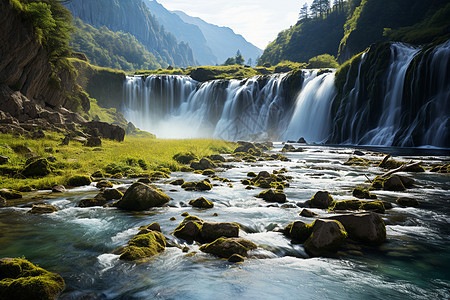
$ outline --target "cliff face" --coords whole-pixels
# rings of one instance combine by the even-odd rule
[[[57,109],[63,107],[70,110],[75,110],[80,109],[79,104],[83,110],[87,111],[89,108],[89,101],[85,96],[82,100],[81,104],[68,95],[81,93],[75,85],[71,74],[67,71],[61,71],[57,74],[52,75],[52,69],[46,51],[35,39],[33,25],[22,17],[19,13],[10,6],[8,0],[0,0],[0,48],[0,85],[3,90],[9,90],[19,92],[24,96],[38,104],[42,107],[47,107],[53,109]]]
[[[97,28],[104,26],[113,31],[121,31],[129,33],[133,35],[151,52],[162,62],[172,65],[184,67],[197,65],[192,50],[187,43],[182,42],[178,43],[175,37],[171,34],[165,31],[150,12],[144,3],[140,0],[74,0],[64,4],[72,13],[72,15]]]

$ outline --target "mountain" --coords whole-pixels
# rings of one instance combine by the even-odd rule
[[[254,61],[262,54],[262,50],[245,40],[243,36],[237,34],[230,28],[226,27],[222,27],[208,23],[197,17],[192,17],[181,11],[174,11],[184,22],[198,26],[206,39],[209,47],[217,57],[220,63],[224,63],[227,58],[236,56],[237,50],[240,50],[243,56],[247,61],[250,57]]]
[[[436,38],[446,38],[450,37],[449,29],[450,7],[447,0],[347,0],[343,6],[334,6],[327,14],[322,17],[304,19],[297,22],[295,26],[279,33],[276,39],[268,45],[260,59],[259,64],[269,63],[274,65],[284,60],[288,60],[301,63],[306,62],[313,57],[324,53],[336,56],[341,63],[364,50],[373,43],[380,41],[399,41],[420,44],[432,42]]]
[[[122,32],[113,32],[104,26],[97,28],[85,23],[78,18],[73,23],[76,29],[72,34],[70,45],[75,51],[84,53],[89,59],[92,64],[102,67],[107,67],[126,71],[143,70],[157,69],[161,67],[155,56],[151,53],[131,34]]]
[[[156,1],[148,0],[144,0],[144,2],[147,6],[152,14],[156,17],[158,21],[164,28],[166,30],[174,35],[178,39],[176,40],[187,42],[192,49],[196,58],[201,65],[213,65],[220,63],[209,47],[205,38],[198,26],[184,22],[178,15],[168,10],[162,5]]]
[[[72,13],[72,15],[97,28],[105,26],[110,30],[114,32],[122,31],[134,35],[138,41],[142,43],[161,63],[164,66],[170,65],[182,67],[193,66],[197,65],[193,52],[187,43],[183,42],[178,42],[174,35],[164,30],[155,17],[150,12],[142,0],[72,0],[63,3]]]

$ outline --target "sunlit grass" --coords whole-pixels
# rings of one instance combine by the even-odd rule
[[[126,136],[124,142],[119,142],[108,140],[102,140],[102,147],[98,148],[85,147],[79,142],[72,140],[68,146],[60,145],[64,135],[46,132],[48,138],[35,140],[4,134],[0,135],[0,155],[8,156],[10,160],[6,165],[0,165],[0,171],[3,175],[0,179],[0,187],[18,189],[28,186],[39,189],[49,188],[58,184],[66,184],[69,177],[78,174],[90,175],[99,170],[105,172],[106,167],[115,164],[117,168],[123,170],[124,175],[139,174],[145,174],[160,168],[167,168],[175,172],[182,166],[172,159],[174,155],[180,152],[192,152],[199,157],[220,153],[230,152],[234,147],[234,143],[220,140],[202,139],[174,140],[154,139],[142,137],[134,137]],[[27,156],[15,153],[11,148],[21,145],[29,147],[38,155],[44,157],[53,156],[57,159],[52,165],[54,173],[42,178],[23,178],[19,171],[25,166]],[[53,152],[46,152],[50,147]],[[137,163],[141,159],[141,164]]]

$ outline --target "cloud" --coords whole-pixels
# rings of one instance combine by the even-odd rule
[[[157,0],[169,10],[180,10],[194,17],[199,17],[208,22],[217,25],[230,27],[237,33],[242,35],[250,42],[263,49],[267,46],[268,43],[274,40],[279,32],[288,28],[296,23],[298,17],[298,13],[304,2],[295,0],[210,0]],[[304,0],[310,2],[313,0]]]

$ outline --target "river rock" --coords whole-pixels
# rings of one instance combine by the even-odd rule
[[[375,194],[369,193],[369,190],[361,187],[357,187],[352,191],[352,195],[357,198],[362,199],[377,199],[377,197]]]
[[[178,153],[175,155],[173,157],[174,160],[182,164],[189,164],[195,160],[199,159],[198,158],[196,155],[191,152],[181,152],[183,153]]]
[[[318,191],[311,199],[306,202],[313,208],[320,208],[325,209],[329,207],[332,204],[333,200],[332,196],[326,191]]]
[[[107,189],[101,192],[102,196],[103,197],[108,201],[113,200],[120,199],[123,197],[123,193],[117,189]]]
[[[27,212],[33,214],[47,214],[55,212],[59,210],[54,206],[52,205],[40,204],[33,204],[31,210]]]
[[[142,234],[141,232],[144,230],[156,231],[161,232],[161,228],[159,224],[160,223],[154,222],[149,225],[145,226],[143,226],[139,227],[140,232],[137,234]],[[147,233],[146,231],[145,233]]]
[[[295,243],[302,243],[306,241],[310,236],[312,232],[312,230],[313,224],[308,224],[304,222],[300,221],[295,221],[295,222],[288,224],[284,230],[285,235],[286,235],[291,238],[291,240]]]
[[[340,215],[334,216],[327,219],[338,220],[344,227],[348,233],[348,237],[354,240],[370,244],[379,244],[383,243],[386,239],[386,231],[385,224],[383,220],[378,214],[373,212],[367,213],[360,213]]]
[[[178,179],[174,180],[170,182],[168,182],[172,185],[180,185],[180,186],[184,184],[185,183],[184,179]]]
[[[199,162],[193,161],[190,166],[192,169],[197,170],[201,170],[212,169],[216,168],[216,166],[210,159],[206,158],[202,158]]]
[[[219,155],[211,155],[207,157],[211,160],[214,161],[226,162],[226,160],[223,156]]]
[[[59,185],[52,187],[52,192],[55,193],[62,193],[66,191],[65,187],[62,185]]]
[[[222,258],[228,258],[235,254],[245,257],[248,251],[256,249],[257,245],[250,241],[244,239],[238,238],[219,238],[212,242],[212,243],[201,246],[200,249],[201,251],[215,255]]]
[[[238,254],[234,254],[232,255],[228,258],[228,262],[235,263],[239,263],[245,261],[245,258],[242,256]]]
[[[282,149],[281,152],[291,152],[295,151],[295,147],[294,146],[289,144],[285,144]]]
[[[399,177],[401,181],[405,188],[409,188],[413,187],[415,182],[414,179],[413,179],[409,177],[397,175],[394,175],[398,177]]]
[[[14,190],[6,189],[0,189],[0,196],[8,200],[18,199],[22,198],[22,194]]]
[[[201,232],[201,237],[202,241],[206,242],[210,242],[215,240],[220,237],[226,237],[230,238],[234,237],[238,237],[239,233],[239,228],[238,224],[225,222],[219,223],[204,222],[202,225],[200,232]]]
[[[100,189],[105,188],[112,188],[113,186],[112,182],[111,182],[107,180],[102,180],[98,182],[97,181],[96,187]]]
[[[76,187],[87,185],[91,185],[90,184],[92,181],[90,177],[91,176],[83,175],[76,175],[69,178],[67,183],[69,186]]]
[[[162,206],[170,201],[170,197],[162,192],[155,189],[145,184],[137,182],[130,186],[120,201],[116,202],[116,207],[127,210],[146,210],[153,207],[158,207]]]
[[[97,197],[98,195],[96,197],[92,198],[87,198],[80,200],[79,205],[77,206],[84,208],[92,207],[101,206],[105,205],[107,201],[106,200],[104,197]]]
[[[296,142],[299,143],[307,144],[306,140],[302,137]]]
[[[302,209],[301,213],[298,215],[305,217],[310,218],[319,216],[320,215],[310,210],[306,209]]]
[[[7,204],[6,199],[5,199],[2,197],[0,197],[0,208],[5,207],[6,207]]]
[[[286,197],[286,196],[283,192],[279,191],[275,191],[271,189],[269,189],[269,190],[261,192],[257,195],[258,198],[262,198],[264,200],[268,202],[272,202],[283,203],[287,202]]]
[[[189,242],[191,242],[195,240],[199,241],[201,238],[200,234],[202,226],[204,222],[203,220],[195,216],[188,215],[185,218],[177,227],[172,234],[177,237],[185,240]]]
[[[2,258],[0,261],[0,299],[54,299],[65,289],[65,283],[62,277],[56,273],[52,273],[33,264],[23,258]]]
[[[208,182],[205,180],[201,181],[200,181],[196,183],[195,188],[197,190],[203,191],[210,190],[212,189],[212,185]]]
[[[46,158],[40,158],[26,165],[22,172],[22,175],[26,177],[42,177],[47,175],[51,173],[51,171],[49,163]]]
[[[390,177],[385,181],[383,186],[384,190],[393,191],[403,191],[406,189],[402,181],[399,176],[395,175]]]
[[[312,232],[310,236],[303,245],[307,253],[311,256],[327,256],[332,253],[336,251],[336,250],[347,236],[347,232],[340,222],[332,220],[317,219],[314,223],[312,227]]]
[[[192,200],[189,201],[189,205],[192,205],[193,207],[206,209],[213,208],[214,206],[213,202],[212,202],[208,200],[203,197],[202,197]]]
[[[419,204],[418,200],[414,199],[415,198],[403,197],[399,197],[398,199],[397,197],[396,203],[401,206],[406,207],[417,207]]]
[[[166,240],[164,236],[161,232],[155,231],[151,231],[145,234],[139,234],[129,241],[128,244],[120,255],[119,259],[128,261],[141,260],[151,257],[159,253],[164,251],[166,246]]]

